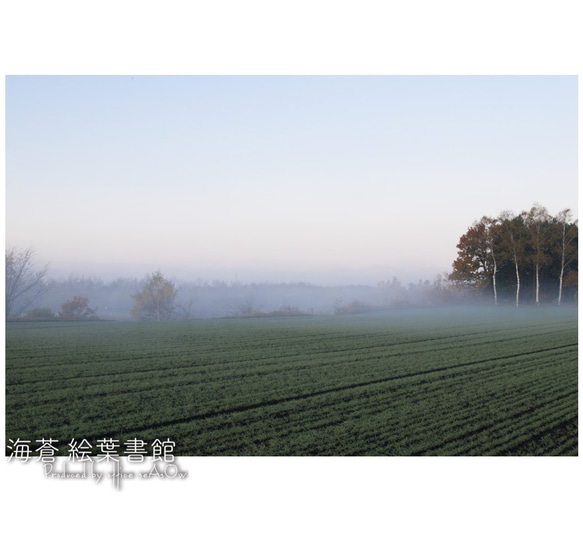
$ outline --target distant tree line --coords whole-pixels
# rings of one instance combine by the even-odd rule
[[[545,207],[535,204],[532,208],[517,215],[505,211],[495,218],[485,216],[473,223],[461,237],[457,246],[458,254],[453,264],[453,270],[448,279],[467,294],[488,296],[496,305],[502,301],[511,302],[517,307],[524,302],[531,302],[538,305],[544,302],[550,302],[561,305],[566,297],[571,301],[577,297],[578,273],[578,230],[577,221],[573,221],[571,211],[567,209],[554,216],[550,215]]]
[[[545,208],[536,205],[516,216],[506,211],[495,218],[484,217],[473,223],[459,239],[457,256],[451,273],[440,273],[432,281],[426,280],[404,286],[398,278],[379,282],[376,286],[318,286],[306,283],[254,284],[218,281],[177,282],[167,279],[159,270],[140,280],[136,278],[119,278],[107,283],[98,278],[72,277],[59,281],[47,279],[48,266],[36,267],[33,249],[6,251],[5,318],[23,318],[33,320],[92,320],[97,318],[97,304],[101,319],[130,319],[146,321],[189,320],[193,318],[275,316],[310,314],[353,314],[389,308],[469,303],[485,299],[497,304],[504,302],[518,306],[523,302],[560,304],[576,301],[578,282],[578,226],[568,209],[552,217]]]

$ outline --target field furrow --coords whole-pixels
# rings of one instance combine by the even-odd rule
[[[577,455],[577,317],[572,311],[552,308],[529,312],[507,309],[471,310],[447,315],[433,310],[360,316],[248,319],[156,324],[124,323],[15,323],[7,325],[6,388],[7,438],[37,439],[48,436],[59,440],[62,454],[71,438],[89,440],[170,437],[176,440],[179,455],[487,455],[524,454]]]

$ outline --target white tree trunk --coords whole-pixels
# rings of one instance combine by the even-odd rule
[[[562,232],[562,241],[561,246],[562,244],[561,257],[561,268],[560,272],[559,287],[558,304],[560,307],[562,300],[563,280],[564,276],[565,260],[566,238],[566,218],[563,223]]]
[[[564,254],[563,252],[562,259],[560,275],[559,284],[558,304],[560,307],[562,300],[563,281],[564,275]]]
[[[537,261],[536,270],[536,304],[537,306],[540,304],[539,297],[539,291],[540,287],[539,280],[539,265]]]
[[[497,266],[495,258],[494,253],[492,253],[493,263],[493,287],[494,301],[496,306],[498,305],[497,292],[496,278],[497,272]]]
[[[519,303],[520,283],[519,269],[518,267],[517,258],[515,254],[515,261],[516,279],[517,283],[516,292],[516,307],[519,307]]]

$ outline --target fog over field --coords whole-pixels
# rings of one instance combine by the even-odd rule
[[[459,238],[476,219],[509,210],[518,213],[539,202],[553,215],[568,207],[577,219],[577,77],[571,76],[8,76],[6,86],[6,247],[34,248],[38,265],[50,264],[48,276],[59,281],[71,275],[112,281],[120,277],[141,279],[158,268],[173,281],[239,284],[302,283],[327,286],[370,285],[397,277],[406,287],[450,271]]]
[[[137,436],[149,443],[161,435],[172,437],[179,455],[292,456],[373,456],[578,455],[577,316],[573,307],[483,308],[459,308],[447,310],[400,310],[372,315],[288,317],[277,319],[245,319],[152,323],[108,322],[65,323],[13,322],[7,324],[7,436],[22,435],[32,430],[58,439],[59,453],[65,455],[72,432],[93,441],[104,435],[116,437],[121,444]]]

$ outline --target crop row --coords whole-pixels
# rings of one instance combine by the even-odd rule
[[[476,370],[454,377],[440,376],[437,380],[430,376],[426,376],[424,388],[411,377],[408,384],[401,384],[401,388],[393,387],[390,392],[383,391],[382,384],[377,384],[377,391],[372,391],[368,388],[345,392],[346,399],[342,395],[324,394],[324,399],[314,400],[311,409],[299,408],[292,412],[298,421],[297,437],[301,437],[302,424],[308,432],[312,432],[312,417],[321,426],[320,420],[328,421],[330,413],[333,417],[343,413],[349,414],[351,419],[360,419],[366,422],[365,426],[372,426],[374,411],[378,412],[379,404],[384,401],[383,409],[395,412],[401,411],[408,416],[406,420],[398,422],[404,429],[403,439],[415,442],[410,435],[411,428],[421,428],[427,433],[424,418],[435,421],[435,413],[439,414],[443,407],[456,408],[456,398],[464,384]],[[192,422],[207,439],[235,451],[239,438],[244,442],[245,434],[249,434],[249,426],[254,421],[273,421],[273,409],[281,411],[282,406],[278,405],[257,406],[235,413],[227,413],[194,418]],[[481,371],[479,375],[480,388],[488,390],[488,410],[494,410],[509,403],[508,399],[503,397],[497,403],[495,387],[502,385],[501,391],[512,391],[513,384],[507,381],[501,381],[500,369],[491,368]],[[172,410],[166,410],[160,417],[161,421],[155,422],[154,427],[164,431],[178,424],[175,420],[163,421],[168,417],[172,417]],[[522,394],[534,385],[524,380],[528,377],[527,366],[523,365],[516,371],[522,375]],[[468,403],[467,413],[460,412],[461,421],[468,425],[472,414],[476,412],[476,403]],[[289,413],[293,400],[284,403],[287,408],[288,416],[287,420],[281,417],[275,419],[283,419],[288,432],[295,431]],[[132,424],[132,416],[124,411],[121,420],[116,423],[121,430]],[[537,376],[545,373],[545,367],[534,361],[531,366]],[[379,428],[386,427],[392,440],[397,436],[396,430],[380,420]],[[238,436],[233,431],[234,422],[240,419],[243,423],[239,430],[242,436]],[[446,432],[447,422],[443,417],[437,420],[442,432]],[[563,383],[570,370],[566,369],[566,376],[561,375],[556,379]],[[412,412],[420,414],[424,419],[416,421]],[[547,366],[557,367],[558,361],[548,361]],[[281,435],[273,434],[265,439],[281,438]],[[295,404],[299,405],[307,399],[297,399]],[[366,432],[360,432],[360,437],[366,436]],[[259,412],[254,418],[249,414]],[[258,435],[257,427],[252,434]],[[143,419],[136,423],[143,425]],[[225,423],[231,419],[231,426]],[[133,428],[142,431],[147,428]],[[546,391],[538,394],[549,395]],[[365,401],[370,400],[368,408]],[[212,424],[210,428],[205,419]],[[215,436],[212,426],[217,431]],[[551,391],[552,396],[558,392]],[[540,383],[540,376],[536,380]]]
[[[222,405],[228,392],[234,398],[241,399],[245,396],[254,397],[262,392],[281,396],[287,390],[289,394],[301,395],[312,393],[316,385],[318,389],[350,387],[354,384],[395,379],[410,374],[425,373],[457,366],[479,364],[471,360],[459,364],[458,348],[449,350],[442,358],[436,359],[437,350],[433,354],[433,360],[429,359],[426,352],[422,353],[426,358],[411,359],[411,353],[398,362],[382,354],[367,360],[366,355],[355,355],[352,360],[341,360],[322,363],[312,362],[310,366],[284,365],[267,373],[260,367],[242,374],[221,374],[217,377],[209,376],[207,380],[196,373],[179,373],[175,370],[170,371],[170,376],[163,370],[144,379],[119,381],[113,384],[83,383],[76,387],[63,387],[59,389],[44,389],[32,398],[22,395],[18,396],[12,389],[9,396],[16,403],[19,399],[32,409],[41,409],[59,402],[72,401],[106,396],[114,403],[122,402],[124,397],[146,394],[152,399],[157,389],[164,397],[189,389],[195,389],[199,404],[205,404],[204,398],[216,399],[216,388],[223,389]],[[492,365],[500,365],[499,359],[519,357],[505,354],[493,359]]]
[[[428,435],[439,432],[450,435],[457,425],[461,437],[473,423],[475,427],[468,430],[478,430],[490,412],[504,409],[510,401],[517,401],[506,393],[496,400],[495,388],[500,377],[493,376],[489,384],[481,384],[491,388],[486,397],[482,396],[462,406],[456,398],[460,387],[452,381],[445,382],[442,388],[436,387],[422,395],[416,392],[399,396],[380,391],[365,391],[348,398],[329,396],[327,404],[322,398],[318,403],[303,402],[293,408],[290,402],[278,408],[282,417],[263,411],[254,411],[253,417],[249,414],[233,417],[224,416],[215,420],[199,421],[192,425],[194,439],[207,445],[220,444],[228,450],[230,444],[225,441],[234,436],[233,427],[237,421],[240,425],[239,434],[243,439],[246,434],[259,435],[258,429],[255,425],[252,432],[247,426],[256,422],[273,426],[280,420],[279,431],[286,433],[286,439],[302,441],[302,431],[313,432],[315,427],[323,427],[329,442],[333,425],[343,425],[348,433],[350,428],[361,442],[368,432],[382,437],[381,443],[401,444],[411,450],[416,438],[426,441]],[[524,389],[533,388],[532,397],[543,395],[553,397],[564,391],[559,387],[536,390],[535,386],[540,384],[540,377],[535,377],[531,383],[524,383]],[[340,450],[344,444],[353,449],[355,439],[344,436],[342,440],[336,440],[336,450]],[[513,424],[514,413],[504,415],[507,424]],[[228,432],[223,432],[228,419],[231,425]],[[276,430],[271,427],[271,438]],[[449,408],[447,412],[443,413],[443,407]],[[515,410],[521,408],[518,402]],[[486,412],[480,414],[480,408]],[[391,452],[385,447],[385,453]],[[414,389],[416,384],[410,384]]]
[[[420,324],[408,318],[379,316],[371,318],[277,320],[219,321],[190,324],[143,325],[106,323],[70,326],[20,326],[8,331],[6,385],[7,437],[56,437],[64,442],[73,437],[173,437],[182,454],[488,454],[529,453],[572,454],[577,447],[577,321],[565,316],[482,322],[475,315],[452,325],[439,316]]]
[[[270,357],[255,363],[244,358],[236,362],[229,361],[223,362],[218,358],[215,366],[206,364],[201,366],[196,356],[188,355],[179,358],[162,354],[149,360],[147,368],[141,370],[139,362],[135,362],[133,368],[129,363],[127,368],[114,357],[101,366],[94,364],[71,364],[63,366],[54,361],[46,371],[40,367],[33,371],[21,373],[10,369],[11,380],[6,383],[10,392],[16,395],[25,391],[29,394],[50,390],[55,391],[55,386],[69,394],[75,395],[75,383],[84,395],[88,393],[86,389],[88,381],[101,391],[112,393],[117,389],[126,392],[129,384],[143,382],[148,384],[154,377],[162,387],[171,386],[170,381],[178,379],[192,384],[198,381],[212,385],[213,381],[227,380],[231,383],[251,378],[255,380],[271,374],[276,375],[315,371],[321,377],[325,376],[329,367],[335,380],[339,373],[340,366],[346,366],[345,373],[354,377],[355,372],[362,374],[367,372],[384,371],[390,364],[396,373],[414,372],[416,365],[427,366],[428,352],[432,361],[437,361],[436,355],[443,350],[446,359],[439,362],[447,366],[456,356],[463,362],[473,355],[483,358],[493,356],[502,357],[520,347],[521,351],[544,350],[565,342],[564,334],[560,332],[551,336],[538,333],[545,337],[514,338],[508,341],[502,340],[462,343],[450,342],[444,345],[426,343],[404,350],[399,346],[376,346],[371,350],[343,348],[343,353],[306,355],[301,353],[292,357]],[[87,375],[80,371],[88,368],[94,371],[102,368],[106,373]],[[400,357],[389,361],[387,359],[395,356]],[[404,365],[408,365],[408,372],[403,369]],[[577,343],[575,337],[570,343]]]

